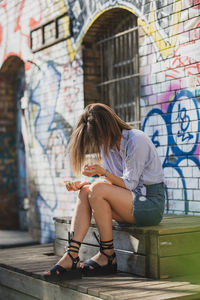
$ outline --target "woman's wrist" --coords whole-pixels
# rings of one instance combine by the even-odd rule
[[[105,171],[101,176],[106,177],[108,177],[109,172],[106,168]]]

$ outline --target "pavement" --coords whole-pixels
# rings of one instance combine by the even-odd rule
[[[31,239],[31,238],[28,232],[27,231],[11,230],[0,230],[0,249],[7,248],[15,247],[38,244],[38,242]]]

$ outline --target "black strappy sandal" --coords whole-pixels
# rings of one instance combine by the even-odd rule
[[[74,258],[71,254],[70,252],[78,253],[81,243],[72,239],[73,235],[73,233],[68,232],[68,246],[66,247],[66,251],[71,259],[72,261],[72,266],[70,269],[66,269],[63,267],[59,265],[54,265],[50,270],[50,275],[46,275],[46,274],[43,275],[43,279],[47,281],[56,282],[68,280],[77,279],[81,279],[82,277],[82,269],[77,267],[77,265],[80,260],[79,256],[78,256]],[[74,243],[78,245],[78,246],[71,245],[71,243]]]
[[[113,261],[116,256],[115,252],[111,255],[107,255],[105,252],[104,254],[104,250],[113,249],[113,240],[107,241],[101,241],[97,236],[95,232],[94,231],[94,235],[98,242],[100,246],[100,252],[108,258],[108,262],[107,265],[103,266],[100,265],[96,262],[90,259],[85,261],[84,264],[82,272],[83,272],[83,276],[92,276],[107,275],[117,273],[117,263],[113,263]],[[90,268],[91,266],[92,268],[92,269]]]

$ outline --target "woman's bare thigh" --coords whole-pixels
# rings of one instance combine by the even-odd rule
[[[133,200],[132,193],[130,190],[110,184],[109,184],[102,182],[96,182],[94,185],[94,190],[96,187],[96,192],[101,194],[104,199],[108,201],[110,205],[113,212],[113,218],[118,221],[120,222],[124,222],[133,224],[135,223],[133,215],[133,206],[132,204]]]

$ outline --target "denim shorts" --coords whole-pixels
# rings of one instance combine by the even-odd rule
[[[135,219],[135,225],[138,226],[149,226],[158,225],[162,219],[164,211],[165,205],[165,200],[164,183],[157,183],[159,184],[146,185],[146,196],[139,195],[139,194],[134,191],[132,191],[133,197],[133,215]]]

